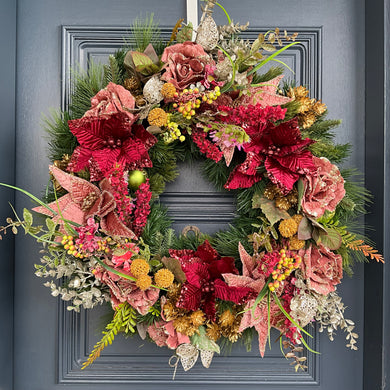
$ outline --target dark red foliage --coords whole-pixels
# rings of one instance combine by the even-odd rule
[[[109,116],[99,117],[84,117],[80,119],[72,120],[68,121],[70,130],[76,137],[80,145],[75,150],[73,154],[69,165],[68,170],[72,172],[77,172],[85,168],[90,169],[91,181],[96,181],[100,180],[109,172],[116,161],[128,169],[139,169],[152,166],[152,162],[148,154],[148,150],[158,141],[155,137],[146,131],[142,125],[132,124],[125,112],[120,112]]]
[[[198,147],[201,153],[206,155],[206,157],[215,161],[215,162],[219,162],[222,158],[223,154],[216,145],[207,138],[207,134],[203,130],[193,129],[192,134],[192,138],[194,142]]]
[[[206,240],[203,244],[198,247],[197,251],[185,250],[170,250],[170,256],[179,259],[187,280],[182,287],[181,294],[177,304],[178,307],[193,311],[201,309],[211,321],[215,319],[215,298],[227,301],[231,301],[237,304],[242,304],[253,293],[252,289],[245,287],[229,287],[222,279],[222,273],[239,273],[234,264],[234,259],[230,257],[221,257],[214,248],[211,247],[210,243]]]
[[[304,174],[314,172],[315,168],[311,152],[306,147],[315,142],[308,138],[302,139],[296,118],[276,126],[272,125],[260,132],[251,134],[250,133],[251,141],[244,145],[244,149],[247,153],[247,157],[244,162],[235,168],[225,186],[228,189],[240,188],[241,183],[248,187],[260,179],[260,174],[258,170],[263,164],[270,180],[281,188],[286,193],[292,189],[295,182]],[[249,176],[245,181],[244,175]]]

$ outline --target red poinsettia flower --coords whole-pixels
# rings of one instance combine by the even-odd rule
[[[311,152],[306,147],[316,141],[307,138],[303,140],[296,119],[292,119],[277,126],[272,125],[261,132],[250,134],[251,140],[249,143],[244,145],[244,149],[247,153],[247,159],[241,164],[234,169],[224,188],[233,189],[240,188],[248,188],[261,179],[261,175],[257,169],[263,164],[271,181],[279,186],[285,192],[290,192],[294,184],[302,175],[313,172],[315,169]]]
[[[238,274],[233,257],[221,257],[207,240],[198,247],[197,251],[183,250],[170,250],[170,256],[178,259],[186,276],[187,281],[183,284],[180,297],[177,304],[178,307],[193,311],[201,309],[210,320],[214,320],[216,311],[215,306],[216,298],[240,304],[244,303],[249,296],[253,293],[253,289],[246,287],[229,287],[222,279],[222,274],[229,273]]]
[[[84,117],[80,119],[72,120],[68,121],[70,130],[76,137],[80,145],[74,150],[68,170],[72,172],[77,172],[85,168],[89,169],[91,176],[91,181],[97,181],[103,178],[106,173],[110,171],[115,162],[120,163],[128,169],[134,170],[152,166],[152,162],[148,154],[148,150],[158,141],[155,137],[146,131],[142,125],[133,124],[125,112],[119,112],[110,116],[98,117]]]

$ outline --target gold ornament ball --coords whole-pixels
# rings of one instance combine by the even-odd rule
[[[138,189],[138,188],[141,184],[146,182],[146,177],[145,173],[141,171],[140,171],[137,170],[129,172],[128,182],[130,187],[130,188],[134,189]]]

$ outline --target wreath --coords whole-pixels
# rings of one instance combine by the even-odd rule
[[[260,35],[252,42],[239,38],[248,25],[233,23],[226,11],[216,1],[208,1],[195,35],[191,25],[179,20],[173,29],[170,41],[162,43],[152,17],[145,21],[136,20],[132,29],[133,47],[126,47],[109,56],[108,65],[90,64],[87,73],[75,72],[72,98],[68,111],[56,113],[46,120],[49,142],[51,181],[43,201],[23,190],[39,204],[32,210],[47,217],[43,225],[33,224],[33,213],[25,209],[22,218],[8,219],[8,225],[0,228],[4,234],[10,227],[15,234],[20,226],[44,246],[44,253],[35,275],[49,279],[43,284],[68,303],[68,310],[89,309],[109,301],[115,313],[83,367],[92,363],[119,332],[134,334],[174,351],[176,366],[180,361],[185,370],[191,369],[200,355],[203,366],[209,367],[214,354],[220,352],[220,346],[242,341],[249,347],[253,336],[258,338],[260,355],[264,356],[271,328],[279,330],[281,345],[297,369],[306,369],[303,347],[310,349],[304,336],[312,337],[305,327],[314,322],[332,338],[337,327],[347,332],[348,348],[357,349],[353,321],[344,318],[345,307],[336,291],[344,272],[350,273],[353,260],[372,259],[383,261],[382,257],[353,227],[353,220],[365,212],[364,206],[370,195],[356,180],[354,171],[337,167],[349,154],[349,145],[334,144],[332,131],[340,121],[326,119],[326,104],[309,97],[305,87],[283,80],[283,66],[269,67],[279,54],[297,43],[297,34],[289,35],[276,29]],[[178,176],[177,161],[201,160],[203,173],[221,191],[230,191],[236,195],[236,217],[228,229],[209,236],[201,233],[176,235],[166,209],[158,200],[166,184]],[[228,24],[218,27],[211,16],[216,3],[227,14]]]

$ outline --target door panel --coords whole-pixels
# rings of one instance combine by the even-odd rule
[[[233,388],[240,384],[245,388],[286,389],[362,389],[362,351],[352,352],[345,348],[342,333],[333,344],[313,329],[314,339],[312,347],[321,351],[322,355],[309,355],[309,372],[296,374],[279,353],[277,344],[261,360],[254,345],[251,355],[236,347],[230,357],[216,356],[209,370],[198,365],[185,375],[179,368],[175,382],[171,381],[173,370],[168,366],[169,352],[135,338],[126,340],[119,337],[93,366],[83,371],[79,368],[99,336],[99,328],[105,308],[79,314],[69,313],[63,304],[52,298],[33,274],[33,263],[39,262],[38,247],[32,240],[18,236],[16,252],[15,332],[16,390],[55,389],[66,383],[68,389],[119,389],[123,388],[146,389],[161,384],[163,388],[173,387],[200,388]],[[133,18],[141,13],[154,12],[162,26],[172,26],[179,17],[185,16],[185,1],[102,1],[20,0],[18,7],[18,53],[17,185],[39,195],[47,180],[47,161],[44,157],[46,141],[42,137],[40,114],[50,107],[66,107],[69,95],[70,68],[79,62],[86,68],[89,59],[102,60],[122,44],[122,38]],[[354,0],[312,1],[274,1],[268,4],[247,0],[239,2],[224,0],[223,4],[236,22],[250,21],[252,27],[246,34],[249,39],[270,27],[286,27],[291,32],[298,31],[301,43],[290,50],[281,58],[293,69],[298,82],[309,87],[313,97],[322,98],[328,105],[332,118],[343,118],[343,124],[337,131],[337,141],[353,143],[355,152],[349,162],[363,169],[364,143],[364,97],[362,85],[365,58],[356,54],[363,39],[363,2]],[[169,207],[178,231],[187,224],[195,224],[205,232],[212,232],[225,227],[233,215],[232,199],[227,195],[216,194],[209,184],[202,181],[196,166],[181,168],[181,177],[168,188],[162,199]],[[355,279],[345,279],[340,291],[349,310],[347,315],[359,324],[357,330],[362,336],[363,310],[363,275],[361,267],[357,267]],[[17,196],[17,208],[29,207],[29,201]],[[222,12],[216,12],[216,23],[224,23]],[[169,28],[162,28],[163,33],[169,36]]]

